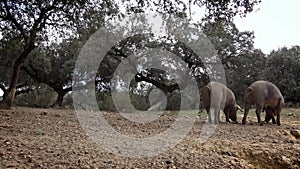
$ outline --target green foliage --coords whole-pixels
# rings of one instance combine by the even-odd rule
[[[79,52],[80,46],[74,45],[75,41],[70,42],[64,42],[59,45],[54,44],[46,48],[38,48],[33,51],[29,56],[22,68],[29,75],[33,78],[40,83],[44,83],[48,85],[57,91],[62,89],[64,87],[70,87],[72,78],[72,74],[75,64],[76,59]]]
[[[12,66],[13,70],[10,79],[9,87],[5,93],[3,102],[1,103],[1,107],[6,108],[10,108],[12,104],[19,79],[21,65],[25,62],[29,54],[39,45],[43,45],[49,43],[49,37],[52,35],[59,35],[57,36],[51,36],[57,39],[64,37],[73,37],[75,32],[87,26],[91,21],[98,23],[99,16],[103,16],[101,21],[103,21],[104,16],[112,14],[112,11],[116,12],[114,3],[108,0],[106,1],[83,1],[79,0],[71,1],[62,1],[58,0],[50,1],[41,1],[37,0],[29,1],[18,0],[14,1],[8,0],[0,1],[0,24],[1,38],[7,41],[11,41],[13,39],[20,39],[19,44],[22,50],[18,54],[15,61]],[[62,102],[62,97],[60,97],[66,93],[60,91],[59,93],[58,101]],[[4,85],[0,86],[4,90]],[[6,57],[10,57],[10,55],[6,55]]]
[[[34,135],[38,136],[42,136],[46,134],[44,131],[38,130],[36,131],[34,131]]]
[[[73,102],[72,93],[67,93],[64,98],[62,105],[63,108],[69,109],[73,109]]]
[[[150,104],[147,96],[143,95],[135,94],[131,92],[130,93],[129,97],[132,104],[135,108],[136,109],[140,111],[146,111],[150,106]]]
[[[244,94],[245,90],[249,85],[255,81],[265,79],[263,78],[264,74],[264,70],[266,66],[266,61],[267,59],[264,54],[259,50],[255,50],[253,51],[249,51],[249,53],[242,54],[237,58],[233,59],[233,60],[236,64],[236,66],[229,69],[227,67],[226,71],[226,75],[227,85],[235,94],[239,104],[243,104],[244,102]]]
[[[123,102],[126,100],[132,105],[134,109],[141,111],[143,111],[147,110],[150,106],[147,96],[136,94],[135,94],[131,92],[127,93],[128,92],[118,92],[114,93],[115,97],[115,100],[113,101],[112,97],[110,92],[102,92],[98,94],[97,93],[97,97],[98,105],[100,110],[112,111],[116,111],[115,103],[113,102]],[[125,104],[124,107],[122,107],[124,110],[129,109]]]
[[[218,52],[218,56],[219,56],[221,60],[225,70],[227,86],[234,92],[239,103],[243,103],[243,99],[244,93],[245,88],[253,82],[259,80],[263,78],[263,71],[266,65],[266,58],[264,54],[259,50],[254,48],[254,33],[246,31],[242,32],[238,30],[233,22],[222,19],[220,19],[213,22],[203,22],[206,23],[202,26],[204,32],[209,38]]]
[[[19,54],[22,51],[22,47],[20,46],[21,40],[17,38],[15,39],[10,40],[4,39],[0,39],[0,58],[1,62],[0,77],[0,87],[3,91],[5,93],[11,80],[12,72],[12,67],[15,60]],[[22,93],[28,91],[33,88],[35,84],[34,80],[23,71],[21,71],[20,74],[20,78],[17,87],[17,94],[21,92]]]
[[[129,107],[133,106],[134,110],[145,111],[151,106],[149,102],[149,96],[147,95],[143,95],[135,94],[131,92],[129,92],[129,96],[127,92],[118,92],[114,93],[114,102],[113,100],[110,93],[108,92],[102,92],[97,95],[98,105],[100,110],[111,111],[117,111],[115,104],[116,102],[123,103],[124,101],[128,101],[131,105],[128,105],[122,104],[121,110],[118,111],[131,110],[133,110]],[[167,97],[168,101],[165,110],[179,110],[181,105],[181,96],[180,92],[177,90],[173,92]],[[189,103],[182,103],[185,104],[191,104]]]
[[[116,111],[116,109],[112,99],[111,94],[110,92],[101,92],[96,95],[97,98],[97,102],[100,110],[111,111]]]
[[[57,95],[57,93],[52,89],[46,85],[44,84],[40,84],[40,85],[36,87],[35,91],[29,92],[30,93],[25,93],[20,95],[14,100],[14,104],[18,106],[37,107],[41,107],[46,108],[52,106],[55,102]]]
[[[97,0],[95,1],[84,1],[80,0],[68,1],[57,0],[53,1],[43,1],[35,0],[29,1],[17,0],[13,1],[9,0],[5,0],[0,3],[1,8],[0,13],[0,29],[4,39],[8,38],[9,39],[17,37],[22,37],[23,41],[22,41],[25,46],[33,42],[48,41],[49,36],[57,33],[60,37],[71,36],[73,31],[80,28],[86,28],[91,21],[95,22],[99,22],[99,16],[110,15],[116,12],[116,7],[114,3],[108,0],[104,1]]]
[[[4,86],[5,87],[7,87],[10,81],[10,78],[12,74],[12,70],[11,68],[13,64],[14,60],[18,55],[22,49],[21,50],[21,46],[19,46],[20,40],[9,40],[1,39],[0,42],[0,56],[1,64],[0,75],[1,73],[0,80],[0,84]],[[9,56],[11,57],[6,57]]]
[[[84,1],[80,0],[70,1],[28,1],[18,0],[14,1],[6,0],[0,2],[0,27],[2,39],[5,45],[1,46],[1,52],[0,57],[6,69],[0,70],[1,75],[0,79],[2,88],[8,87],[11,79],[18,77],[11,77],[12,72],[11,68],[16,57],[20,63],[26,62],[22,69],[38,83],[45,83],[58,93],[58,96],[63,96],[71,90],[71,80],[74,74],[73,70],[75,61],[80,49],[89,36],[97,30],[100,26],[104,24],[105,18],[118,14],[118,5],[113,1],[108,0]],[[180,93],[177,92],[178,86],[172,77],[177,77],[187,83],[184,78],[191,75],[201,79],[203,83],[207,81],[206,75],[199,70],[203,65],[200,61],[185,44],[180,43],[169,37],[145,45],[149,48],[156,48],[166,50],[181,57],[192,71],[184,70],[182,74],[173,74],[155,69],[141,69],[137,67],[142,65],[144,58],[140,58],[134,65],[133,70],[136,74],[135,83],[148,82],[165,92],[170,98],[167,107],[171,109],[178,109]],[[167,0],[157,2],[152,0],[141,1],[139,0],[122,1],[122,5],[125,6],[127,12],[131,12],[138,13],[150,10],[162,13],[171,13],[181,17],[186,17],[191,11],[191,6],[196,5],[207,8],[207,20],[217,20],[221,18],[228,21],[236,15],[243,15],[252,11],[254,6],[261,1],[257,0],[229,1],[192,0],[188,2]],[[149,37],[133,36],[121,42],[111,50],[108,59],[104,60],[96,80],[99,97],[99,105],[101,109],[115,110],[110,95],[110,81],[116,66],[129,54],[146,46],[138,46],[154,37]],[[238,62],[233,60],[246,48],[251,48],[252,39],[253,34],[245,32],[240,35],[233,24],[228,24],[224,22],[222,26],[223,31],[219,29],[211,35],[215,37],[213,40],[225,65],[227,66],[228,70],[233,71]],[[132,100],[137,109],[145,109],[148,103],[145,95],[132,92],[131,94]],[[193,36],[201,37],[202,33],[197,29],[186,27],[188,33],[183,35],[187,40]],[[170,63],[162,66],[168,69],[174,67],[183,69],[183,66],[178,63],[173,63],[165,58],[161,58]],[[54,43],[49,37],[54,37],[54,42],[58,38],[64,39],[62,43],[58,44]],[[30,86],[28,81],[18,81],[24,86]],[[38,93],[42,90],[40,85],[35,85]],[[25,74],[20,74],[24,80],[28,79]],[[42,106],[47,106],[48,102],[46,100]],[[219,37],[223,36],[221,44]],[[176,23],[184,26],[184,23]],[[94,80],[89,77],[88,81]],[[172,44],[167,43],[172,40]],[[211,30],[210,26],[207,30]]]
[[[139,13],[147,11],[153,11],[161,13],[170,13],[176,15],[180,17],[185,17],[192,12],[191,9],[195,6],[201,7],[206,7],[206,14],[207,18],[213,19],[222,17],[224,18],[231,19],[237,15],[244,16],[248,13],[253,11],[254,6],[261,2],[261,0],[251,0],[231,1],[209,0],[191,0],[187,1],[181,0],[151,0],[129,0],[127,1],[122,1],[123,5],[126,7],[126,11],[129,12]]]
[[[170,94],[167,99],[168,99],[167,106],[166,105],[166,110],[180,110],[181,102],[181,95],[179,90],[176,90]]]
[[[273,83],[277,86],[278,86],[282,93],[284,97],[286,102],[291,102],[295,104],[300,102],[300,73],[299,75],[300,69],[300,46],[295,46],[289,49],[285,47],[281,48],[280,47],[277,51],[273,50],[268,57],[267,66],[265,72],[265,78]]]

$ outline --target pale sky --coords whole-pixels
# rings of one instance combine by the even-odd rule
[[[276,50],[280,47],[284,47],[285,46],[289,48],[295,45],[300,45],[300,9],[300,0],[264,0],[256,7],[260,9],[249,13],[245,18],[235,17],[235,23],[241,32],[246,30],[250,31],[254,31],[255,35],[255,47],[261,49],[265,54],[269,54],[270,51],[274,49]]]
[[[235,17],[235,23],[240,31],[254,31],[255,35],[255,48],[261,49],[265,54],[269,54],[270,51],[274,49],[276,50],[280,47],[289,47],[296,45],[300,45],[300,9],[300,0],[263,0],[256,8],[253,12],[248,14],[245,18]],[[0,88],[0,96],[4,95]]]

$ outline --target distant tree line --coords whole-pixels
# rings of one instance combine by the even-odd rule
[[[262,51],[253,47],[254,32],[239,32],[233,23],[226,20],[219,20],[217,21],[204,21],[199,26],[199,30],[201,29],[214,45],[225,69],[227,86],[233,90],[239,103],[243,104],[243,97],[245,88],[253,82],[257,80],[264,79],[272,82],[279,87],[289,105],[297,105],[300,101],[299,78],[300,58],[299,51],[299,46],[295,46],[289,49],[285,47],[272,51],[269,55],[265,55]],[[40,107],[61,106],[71,106],[72,79],[75,62],[81,48],[85,41],[78,38],[71,38],[58,44],[38,48],[33,51],[21,68],[22,77],[20,81],[23,84],[15,101],[16,105]],[[136,77],[132,81],[129,90],[131,102],[138,110],[146,110],[151,106],[148,99],[150,94],[153,89],[158,88],[166,93],[168,97],[167,109],[175,110],[179,108],[181,95],[178,87],[175,82],[167,78],[166,72],[153,69],[146,69],[138,70],[138,66],[143,60],[141,57],[141,62],[136,61],[132,64]],[[144,37],[135,36],[129,39],[124,44],[120,44],[111,50],[99,68],[99,72],[96,79],[97,93],[97,99],[102,110],[116,110],[111,95],[111,78],[114,71],[113,67],[118,65],[122,57],[127,57],[124,51],[128,51],[130,46],[143,40]],[[192,71],[186,73],[191,74],[197,78],[200,87],[208,82],[208,75],[195,73],[198,68],[204,66],[197,60],[190,59],[188,62]],[[3,44],[1,56],[5,57],[5,53],[13,53],[18,45],[13,42]],[[7,71],[14,60],[5,59],[4,66],[7,65]],[[154,46],[167,47],[163,42],[158,42]],[[187,53],[178,53],[178,55],[187,55]],[[121,92],[119,97],[126,97]],[[5,92],[5,84],[2,83],[3,89]],[[182,78],[186,75],[179,75],[178,77]],[[67,101],[63,101],[64,96]]]
[[[124,14],[119,11],[119,6],[112,1],[95,2],[87,3],[79,1],[72,3],[56,0],[46,5],[41,2],[5,1],[1,2],[0,19],[1,24],[0,55],[1,64],[0,75],[0,87],[4,92],[4,97],[2,101],[2,107],[11,107],[13,99],[16,105],[40,107],[61,106],[72,106],[72,78],[83,72],[73,72],[75,64],[81,48],[92,34],[104,24],[107,18],[117,16],[121,18]],[[229,2],[220,5],[214,1],[194,1],[188,4],[170,1],[165,1],[161,5],[150,1],[135,1],[136,5],[124,3],[127,13],[141,13],[150,7],[161,13],[171,13],[179,17],[189,17],[189,8],[192,4],[206,7],[209,11],[201,23],[195,24],[197,28],[187,28],[189,33],[185,36],[207,36],[217,51],[225,70],[227,85],[236,95],[239,104],[243,103],[244,90],[248,85],[257,80],[264,79],[272,82],[277,85],[290,105],[299,105],[300,99],[300,76],[299,72],[300,66],[300,46],[295,46],[289,49],[285,47],[274,50],[268,55],[264,54],[261,50],[254,48],[254,32],[245,31],[240,32],[232,21],[234,15],[244,15],[252,11],[253,6],[259,2],[255,0],[246,0],[241,3]],[[169,37],[149,42],[155,38],[151,35],[137,35],[123,40],[109,51],[99,66],[97,77],[87,77],[87,84],[94,84],[98,102],[101,110],[116,110],[112,97],[112,76],[116,67],[132,53],[141,49],[157,49],[166,50],[180,57],[189,69],[185,69],[181,63],[170,63],[161,65],[168,69],[175,67],[183,69],[181,74],[167,72],[156,69],[143,68],[144,56],[140,53],[141,57],[135,60],[128,60],[132,63],[130,69],[135,75],[128,90],[131,102],[138,110],[147,110],[151,105],[149,99],[151,92],[158,89],[166,95],[167,101],[166,108],[170,110],[179,109],[181,96],[192,100],[191,96],[182,96],[179,86],[172,77],[178,77],[184,83],[187,76],[195,77],[200,87],[209,82],[209,68],[205,67],[202,60],[185,45]],[[63,41],[59,42],[49,40],[53,25]],[[84,89],[86,84],[74,86],[78,89]],[[120,98],[125,97],[123,91],[118,94]],[[75,13],[63,13],[67,10]],[[181,84],[186,88],[189,84]],[[60,22],[59,18],[67,19]],[[33,20],[27,19],[31,17],[35,18]],[[33,4],[34,8],[28,8]],[[116,82],[122,84],[122,80]]]

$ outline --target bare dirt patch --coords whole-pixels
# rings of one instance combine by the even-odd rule
[[[183,141],[174,148],[156,156],[149,158],[130,158],[120,156],[107,152],[92,141],[89,138],[82,129],[77,119],[76,113],[72,110],[50,109],[35,109],[19,107],[11,110],[0,110],[0,168],[113,168],[273,168],[299,168],[300,164],[300,140],[290,132],[300,130],[300,110],[294,109],[285,109],[283,112],[282,125],[280,126],[269,124],[262,126],[257,125],[256,118],[252,117],[247,120],[253,121],[253,125],[232,124],[222,123],[218,126],[215,133],[205,142],[201,144],[198,140],[204,122],[204,118],[198,118],[192,130]],[[106,112],[105,116],[108,122],[117,130],[125,134],[131,135],[136,134],[140,137],[145,137],[157,134],[170,126],[175,119],[177,115],[168,114],[148,124],[130,123],[125,119],[114,113]]]

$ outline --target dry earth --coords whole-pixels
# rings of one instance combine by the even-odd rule
[[[85,134],[78,121],[76,114],[73,110],[53,109],[35,109],[19,107],[9,110],[0,110],[0,168],[85,168],[89,169],[96,168],[273,168],[300,168],[300,138],[297,138],[299,133],[300,125],[300,110],[294,109],[285,109],[283,112],[282,125],[280,126],[269,124],[262,126],[257,125],[255,116],[248,117],[248,121],[253,121],[253,124],[249,123],[245,125],[222,123],[218,126],[214,134],[204,144],[197,141],[204,123],[204,118],[197,118],[193,128],[183,141],[180,142],[176,147],[156,156],[147,158],[132,158],[119,156],[106,151],[96,144]],[[124,134],[145,137],[154,135],[168,128],[176,118],[177,116],[172,113],[162,116],[159,119],[147,124],[135,123],[129,121],[115,113],[106,112],[105,116],[110,125]],[[241,121],[242,115],[240,114],[238,121]]]

